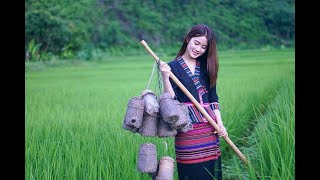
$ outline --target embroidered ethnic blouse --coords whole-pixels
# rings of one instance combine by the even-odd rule
[[[219,99],[216,90],[216,85],[210,88],[210,83],[205,60],[201,60],[197,59],[195,70],[194,74],[192,74],[189,68],[181,56],[167,64],[170,66],[172,72],[177,78],[188,90],[193,96],[202,106],[215,121],[215,117],[212,111],[214,109],[220,109],[219,104]],[[175,99],[188,105],[190,120],[193,123],[208,122],[203,116],[200,111],[198,111],[191,101],[175,83],[170,79],[171,84],[175,93]]]

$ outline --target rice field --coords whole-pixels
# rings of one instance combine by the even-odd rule
[[[150,175],[141,173],[137,169],[137,161],[139,146],[144,143],[149,142],[156,145],[158,159],[164,156],[175,158],[173,138],[143,137],[137,133],[133,133],[122,128],[123,122],[129,99],[140,94],[146,87],[153,68],[153,59],[146,52],[146,56],[126,57],[108,57],[94,61],[76,61],[54,66],[50,66],[39,63],[27,63],[25,77],[25,179],[112,179],[150,179]],[[222,118],[231,139],[248,159],[250,167],[245,167],[241,161],[222,139],[221,144],[222,151],[223,175],[224,179],[294,179],[295,155],[294,126],[294,88],[295,60],[294,49],[284,49],[280,50],[261,50],[225,51],[219,52],[220,67],[217,88],[221,109]],[[155,73],[150,88],[160,95],[161,90]],[[174,58],[171,56],[162,56],[162,60],[168,62]],[[177,172],[175,168],[175,179],[177,179]]]

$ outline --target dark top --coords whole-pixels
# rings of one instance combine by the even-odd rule
[[[199,94],[195,84],[191,77],[188,74],[179,62],[178,59],[183,57],[180,57],[168,63],[170,67],[172,72],[177,78],[188,90],[199,103],[200,103]],[[206,64],[206,60],[196,60],[200,62],[200,73],[199,77],[200,83],[205,90],[205,94],[203,94],[202,99],[203,99],[203,103],[210,103],[217,102],[218,104],[218,96],[216,92],[216,85],[209,89],[210,85],[209,76],[208,76]],[[175,99],[176,99],[181,102],[191,102],[191,101],[184,93],[175,83],[170,77],[170,81],[176,96]]]

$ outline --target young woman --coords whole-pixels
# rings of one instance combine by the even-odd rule
[[[191,29],[184,39],[182,46],[175,59],[167,64],[160,60],[160,68],[162,75],[164,87],[164,91],[170,93],[172,97],[186,104],[189,110],[189,119],[193,125],[193,129],[185,133],[179,132],[175,137],[175,149],[179,180],[189,180],[222,179],[220,143],[219,137],[228,135],[227,131],[223,124],[220,112],[218,97],[216,89],[219,65],[214,32],[206,25],[200,24],[191,28]],[[173,73],[207,112],[220,128],[221,132],[216,132],[213,126],[205,118],[182,91],[169,77],[170,70]]]

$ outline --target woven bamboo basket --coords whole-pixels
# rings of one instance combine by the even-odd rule
[[[141,136],[154,137],[158,136],[157,135],[158,129],[158,115],[151,115],[147,113],[144,113],[143,120],[141,127],[139,128],[139,132]]]
[[[130,99],[127,106],[127,112],[126,110],[125,120],[124,120],[126,125],[136,128],[140,128],[140,127],[142,124],[144,108],[144,103],[142,98],[140,97],[134,97]]]
[[[177,121],[178,121],[179,117],[179,111],[178,113],[176,104],[172,98],[170,94],[171,93],[165,93],[161,94],[159,99],[160,109],[160,113],[163,120],[168,123],[173,123]]]
[[[147,89],[146,89],[142,92],[141,96],[144,102],[145,110],[145,112],[149,114],[150,115],[157,115],[157,114],[159,111],[160,106],[158,102],[157,97],[151,90]]]
[[[175,163],[174,159],[168,156],[165,156],[161,158],[159,162],[158,173],[155,179],[158,180],[173,180],[174,172],[174,167]]]
[[[141,145],[140,145],[138,158],[137,167],[140,172],[145,173],[153,173],[157,171],[158,162],[157,161],[157,152],[156,147],[154,144],[150,143],[145,143]]]
[[[158,133],[158,137],[162,138],[163,137],[173,137],[177,134],[177,130],[176,129],[172,129],[168,123],[166,122],[161,118],[159,118]]]

